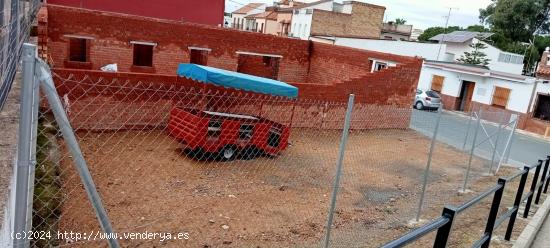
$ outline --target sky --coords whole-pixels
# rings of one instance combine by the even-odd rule
[[[449,26],[459,26],[466,27],[470,25],[474,25],[479,24],[479,9],[484,8],[490,4],[491,0],[360,0],[358,1],[384,6],[386,7],[385,16],[385,21],[395,20],[397,18],[403,18],[407,20],[407,24],[412,24],[414,28],[425,29],[434,26],[444,26],[449,9],[453,7],[449,21]],[[272,4],[274,0],[226,0],[226,11],[230,12],[235,10],[250,2],[262,2]]]

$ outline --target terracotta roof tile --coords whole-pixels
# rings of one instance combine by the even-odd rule
[[[259,9],[265,3],[250,3],[232,12],[234,14],[246,14],[252,10],[257,9]]]

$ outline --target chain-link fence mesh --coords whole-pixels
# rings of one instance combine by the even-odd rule
[[[324,241],[342,131],[347,103],[274,97],[229,90],[192,86],[179,82],[150,82],[145,79],[139,81],[63,71],[52,75],[57,91],[114,229],[122,246],[211,247],[319,247]],[[488,176],[492,154],[484,156],[477,144],[487,137],[474,117],[446,112],[414,110],[410,107],[384,106],[354,102],[349,135],[344,155],[342,180],[339,186],[330,242],[330,247],[377,247],[417,226],[416,217],[420,216],[420,222],[440,216],[443,204],[460,203],[495,184],[496,176]],[[108,246],[87,196],[73,157],[60,131],[59,125],[52,115],[50,102],[42,100],[40,111],[33,219],[33,229],[63,234],[31,242],[33,247],[65,246],[78,247]],[[451,247],[459,247],[478,236],[483,227],[467,228],[487,217],[490,198],[475,210],[465,212],[450,243]],[[420,215],[419,208],[427,163],[432,159]],[[499,124],[485,121],[491,141],[497,143],[492,131],[497,130]],[[467,187],[471,192],[460,194],[468,167],[469,175]],[[477,128],[476,148],[470,161],[470,151]],[[433,239],[425,238],[416,243],[417,247],[428,245]],[[517,169],[505,167],[499,174],[512,174]],[[507,134],[501,131],[498,144],[505,141]],[[504,154],[504,145],[498,145],[497,150]],[[430,150],[437,125],[436,141]],[[494,114],[482,111],[482,117]]]
[[[2,28],[0,34],[0,110],[2,109],[16,74],[17,66],[21,53],[22,44],[27,41],[31,32],[31,27],[42,1],[36,0],[24,1],[10,0],[6,0],[1,2],[0,6],[1,10],[0,15],[0,24]]]

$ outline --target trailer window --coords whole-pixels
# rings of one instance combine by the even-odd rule
[[[272,147],[278,147],[280,143],[281,135],[282,133],[281,128],[275,127],[271,127],[269,131],[268,137],[267,144]]]
[[[218,138],[221,134],[221,132],[222,122],[217,120],[210,120],[208,124],[208,130],[207,134],[209,138]]]
[[[240,128],[239,129],[239,139],[245,140],[249,140],[252,138],[253,134],[254,125],[248,124],[241,124]]]

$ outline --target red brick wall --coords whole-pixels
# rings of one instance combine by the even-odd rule
[[[119,129],[164,128],[168,118],[168,110],[175,105],[182,105],[198,108],[206,108],[208,100],[217,109],[237,113],[259,115],[286,124],[292,123],[292,127],[321,127],[329,129],[340,129],[343,125],[346,102],[333,100],[348,97],[346,92],[336,95],[325,89],[336,86],[304,84],[297,84],[301,93],[298,101],[250,93],[199,83],[185,78],[165,75],[155,75],[136,73],[108,73],[90,70],[54,69],[54,79],[59,95],[65,100],[71,122],[75,129]],[[365,91],[357,91],[357,100],[354,107],[352,129],[399,128],[408,128],[411,111],[410,104],[406,106],[392,105],[381,105],[374,102],[364,102],[360,99],[368,99],[361,95]],[[204,98],[204,92],[211,92],[207,95],[213,95],[209,100]],[[343,89],[331,88],[331,90],[340,91]]]
[[[395,55],[344,47],[316,42],[312,42],[308,83],[317,84],[332,84],[349,80],[354,78],[358,78],[370,74],[372,64],[369,59],[375,58],[393,61],[399,63],[408,63],[420,60],[410,57]],[[407,83],[412,83],[416,84],[415,80],[412,81],[408,80]]]
[[[254,56],[250,55],[240,54],[238,58],[238,64],[237,71],[242,73],[249,74],[272,79],[277,79],[278,77],[279,58],[272,58],[270,57],[266,58],[270,61],[265,60],[263,56]]]
[[[65,61],[68,57],[68,38],[63,35],[79,35],[92,37],[90,48],[90,55],[91,69],[98,69],[106,64],[117,63],[120,72],[144,72],[132,66],[133,49],[129,41],[144,41],[157,43],[154,49],[153,63],[154,69],[148,72],[164,74],[175,74],[178,63],[187,63],[190,59],[188,46],[211,48],[208,58],[208,65],[224,69],[233,70],[237,69],[238,58],[237,51],[275,54],[283,56],[278,76],[279,80],[294,82],[305,82],[309,63],[309,41],[294,40],[268,35],[207,26],[126,15],[79,9],[52,5],[48,5],[48,54],[52,57],[53,67],[63,67]]]
[[[204,84],[197,84],[192,81],[175,77],[175,72],[178,64],[189,62],[189,46],[203,47],[212,49],[208,55],[208,65],[224,69],[236,71],[239,64],[237,51],[282,55],[276,75],[279,80],[289,82],[299,88],[299,99],[305,101],[334,102],[344,105],[351,93],[356,94],[356,102],[361,104],[366,119],[372,120],[372,114],[376,112],[377,122],[357,122],[353,124],[362,128],[407,128],[413,99],[419,76],[422,63],[421,59],[285,38],[269,35],[184,23],[48,5],[47,31],[48,39],[40,44],[47,46],[55,71],[62,75],[57,81],[60,95],[68,93],[73,110],[86,105],[90,99],[96,102],[115,107],[111,102],[126,98],[125,103],[158,98],[163,101],[171,96],[150,95],[144,90],[134,90],[133,87],[142,87],[144,82],[153,83],[153,89],[163,89],[173,87],[186,87],[205,88]],[[90,60],[91,70],[63,69],[66,65],[68,46],[67,34],[93,37],[90,43]],[[158,43],[154,49],[153,70],[145,71],[132,67],[132,48],[129,41],[145,41]],[[320,106],[316,103],[309,107],[299,107],[300,111],[307,111],[294,121],[303,125],[315,125],[311,118],[323,113],[327,115],[343,116],[344,107],[331,107],[319,112]],[[126,92],[105,94],[105,88],[95,84],[100,79],[104,82],[112,82],[116,77],[118,84],[124,84],[133,94]],[[371,65],[370,58],[393,61],[400,65],[370,74]],[[120,73],[104,73],[96,70],[107,63],[117,63]],[[256,68],[252,66],[247,68],[247,73],[268,76],[264,68]],[[84,84],[77,80],[71,83],[72,88],[67,88],[67,78],[71,75],[88,83]],[[387,111],[379,108],[375,109],[369,105],[387,105],[386,108],[397,108],[401,111]],[[94,115],[88,111],[97,111],[97,108],[84,111],[75,111],[88,114],[85,119]],[[339,118],[330,125],[324,122],[327,126],[340,127]],[[137,102],[136,106],[122,105],[124,109],[140,108]],[[222,91],[228,90],[209,86],[208,89]],[[157,106],[165,106],[166,102],[159,102]],[[129,114],[135,118],[141,118],[137,114]],[[200,106],[205,103],[195,99]],[[121,120],[113,117],[106,120]],[[150,112],[155,113],[153,106]],[[140,123],[136,120],[129,123]],[[150,106],[143,106],[145,110]]]
[[[459,99],[456,97],[451,96],[443,94],[440,94],[442,103],[443,104],[443,108],[447,110],[457,110],[460,104]]]

